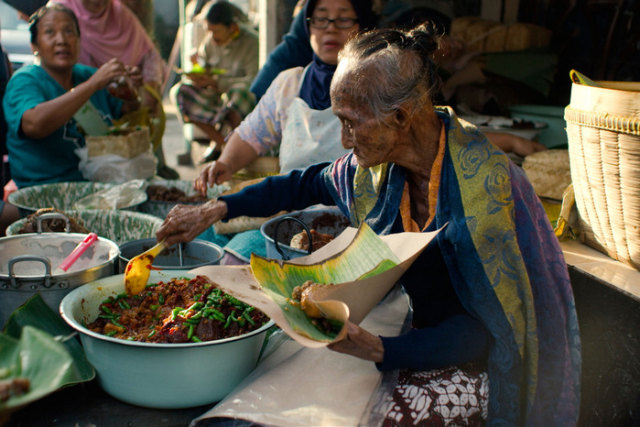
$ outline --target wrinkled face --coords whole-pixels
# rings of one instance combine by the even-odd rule
[[[87,11],[94,15],[100,15],[108,7],[112,0],[82,0],[82,4]]]
[[[40,58],[41,64],[45,69],[58,70],[65,70],[71,68],[77,61],[80,39],[74,22],[70,16],[66,13],[58,11],[50,11],[39,20],[38,24],[37,42],[33,47],[34,51],[37,51]]]
[[[237,30],[237,25],[233,24],[233,25],[228,26],[221,24],[215,24],[207,23],[208,31],[212,33],[213,40],[217,46],[223,46],[230,42],[233,36]]]
[[[315,28],[314,25],[309,25],[310,33],[310,43],[313,50],[324,63],[336,65],[337,61],[338,52],[342,49],[351,34],[356,33],[361,28],[357,22],[350,28],[343,29],[337,28],[336,23],[329,23],[328,27],[324,29]],[[351,4],[348,0],[319,0],[312,14],[312,18],[326,18],[330,19],[345,18],[350,18],[357,19],[357,16]]]
[[[350,96],[340,89],[340,83],[332,91],[332,108],[335,115],[339,118],[342,125],[341,138],[342,144],[345,149],[352,149],[360,166],[365,167],[370,167],[393,160],[391,155],[396,144],[398,136],[397,130],[389,124],[375,118],[365,103]],[[348,84],[348,78],[342,80],[342,84]]]

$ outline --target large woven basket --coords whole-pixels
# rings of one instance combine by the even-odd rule
[[[573,83],[570,104],[565,110],[568,140],[571,176],[574,187],[576,205],[580,222],[581,236],[584,242],[616,259],[640,269],[640,83],[624,82],[597,82],[600,87]]]

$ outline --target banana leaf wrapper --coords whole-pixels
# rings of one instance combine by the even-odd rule
[[[346,330],[344,326],[347,320],[359,324],[376,304],[382,299],[440,230],[427,233],[401,233],[385,236],[378,236],[364,223],[359,229],[347,228],[330,243],[309,255],[288,261],[268,259],[252,255],[251,266],[207,266],[194,269],[190,273],[204,275],[219,285],[223,290],[246,303],[258,308],[270,317],[289,336],[306,347],[323,347],[344,337]],[[344,325],[338,334],[330,335],[318,330],[300,308],[290,302],[292,289],[307,280],[332,285],[315,289],[311,297],[325,317],[340,322]]]
[[[0,415],[7,416],[12,412],[65,386],[92,380],[95,376],[95,370],[89,363],[79,342],[74,336],[73,330],[46,304],[40,295],[37,293],[11,314],[0,336],[0,381],[7,381],[19,377],[29,379],[30,385],[28,391],[21,395],[12,395],[6,402],[0,402]]]

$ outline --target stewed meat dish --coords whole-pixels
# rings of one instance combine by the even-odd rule
[[[256,330],[269,321],[268,317],[259,310],[222,291],[218,286],[203,276],[198,276],[192,279],[184,278],[174,278],[169,281],[150,284],[138,295],[129,295],[125,293],[109,297],[100,304],[98,319],[86,326],[92,331],[117,338],[152,343],[180,343],[210,341],[241,335]]]

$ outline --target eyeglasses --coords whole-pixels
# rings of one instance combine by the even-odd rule
[[[312,18],[307,18],[307,20],[313,28],[320,29],[327,29],[332,22],[338,29],[347,29],[351,28],[358,22],[357,18],[342,17],[334,19],[330,19],[325,17],[310,17]]]

